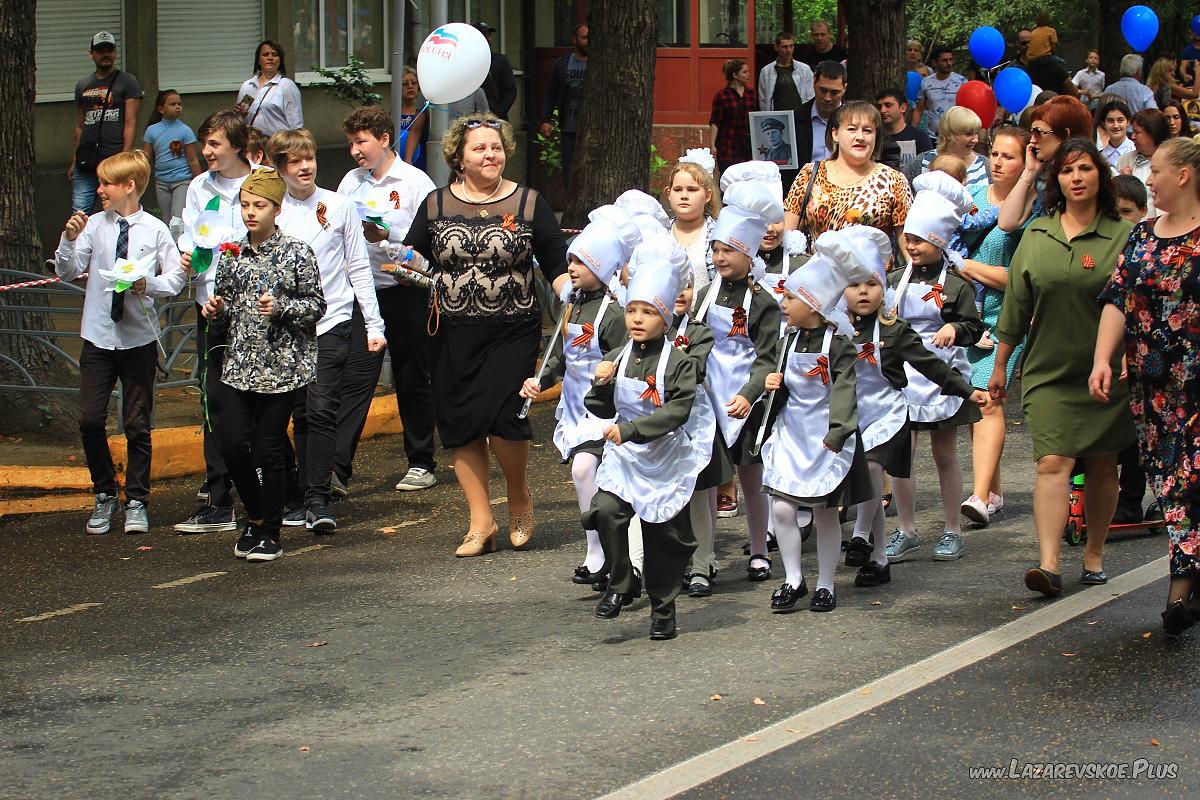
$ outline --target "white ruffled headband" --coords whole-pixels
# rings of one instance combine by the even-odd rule
[[[714,156],[709,148],[694,148],[686,150],[683,155],[679,157],[678,163],[690,163],[698,165],[703,169],[711,176],[715,174],[716,164]]]

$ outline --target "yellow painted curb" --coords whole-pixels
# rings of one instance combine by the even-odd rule
[[[51,495],[35,498],[11,500],[0,500],[0,517],[26,514],[81,510],[90,508],[93,502],[93,496],[90,492],[90,481],[88,487],[89,492],[85,494]]]

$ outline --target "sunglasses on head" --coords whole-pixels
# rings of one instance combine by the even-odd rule
[[[500,120],[496,119],[485,119],[473,118],[467,120],[464,124],[467,129],[474,129],[483,126],[495,129],[498,129],[502,126]]]

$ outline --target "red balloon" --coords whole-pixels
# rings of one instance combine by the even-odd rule
[[[956,105],[970,109],[978,115],[984,128],[990,128],[993,122],[998,103],[990,86],[980,80],[972,80],[961,86],[956,95]]]

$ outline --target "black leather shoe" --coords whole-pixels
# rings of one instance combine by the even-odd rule
[[[771,564],[770,558],[765,555],[751,555],[748,565],[747,572],[747,576],[750,581],[759,582],[768,580],[772,577]],[[767,567],[756,567],[752,565],[755,560],[763,560],[767,562]]]
[[[865,565],[873,551],[872,547],[864,537],[853,536],[845,546],[845,565],[851,567],[861,567]]]
[[[1049,597],[1057,597],[1062,595],[1063,587],[1061,575],[1039,568],[1030,568],[1026,573],[1024,580],[1026,587]]]
[[[1123,507],[1119,506],[1115,511],[1112,523],[1114,525],[1141,523],[1144,519],[1144,510],[1139,506]]]
[[[778,541],[774,534],[768,531],[767,538],[767,551],[769,552],[778,551]],[[751,553],[752,542],[747,542],[743,547],[743,554],[749,556]]]
[[[711,581],[704,575],[698,574],[689,574],[684,576],[684,579],[687,595],[691,597],[707,597],[712,595]]]
[[[794,612],[797,601],[808,594],[808,588],[803,578],[799,587],[792,587],[789,583],[785,583],[773,593],[771,601],[771,609],[773,613],[789,613]]]
[[[1178,600],[1169,604],[1161,614],[1164,632],[1173,636],[1178,636],[1196,624],[1196,617],[1183,600]]]
[[[609,580],[609,575],[603,575],[602,579],[592,584],[592,590],[596,592],[603,592],[607,591]]]
[[[828,590],[820,587],[814,594],[810,602],[810,611],[815,612],[830,612],[836,608],[836,598],[834,594]]]
[[[622,606],[630,605],[633,600],[631,594],[627,593],[623,594],[610,591],[606,591],[598,605],[595,613],[598,618],[611,619],[615,618],[619,615]]]
[[[650,637],[651,640],[668,640],[676,638],[677,634],[676,618],[672,616],[668,618],[655,618],[651,620]]]
[[[633,568],[633,585],[630,594],[634,599],[642,597],[643,587],[643,578],[641,572],[635,568]]]
[[[890,583],[890,564],[881,566],[873,561],[868,560],[859,570],[854,581],[855,585],[861,587],[873,587],[885,584]]]
[[[1109,580],[1106,572],[1102,570],[1093,572],[1083,569],[1080,580],[1083,584],[1090,585],[1105,585]]]
[[[607,583],[608,578],[608,574],[603,571],[603,566],[600,571],[592,572],[582,565],[575,569],[574,573],[571,579],[574,584],[586,584]]]

